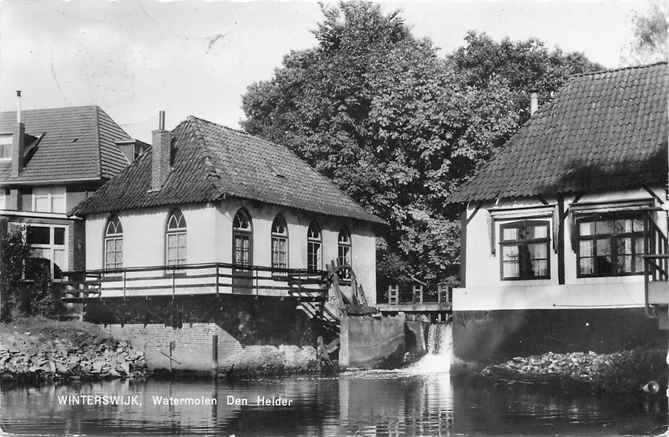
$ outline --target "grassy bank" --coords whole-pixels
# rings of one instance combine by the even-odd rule
[[[39,317],[31,317],[0,325],[0,379],[6,382],[29,383],[37,384],[74,379],[96,380],[116,378],[134,378],[144,376],[146,367],[143,354],[135,350],[127,343],[114,340],[105,334],[99,326],[85,322],[73,321],[57,321]]]

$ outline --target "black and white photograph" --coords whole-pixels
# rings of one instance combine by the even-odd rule
[[[0,0],[0,436],[300,436],[669,436],[669,0],[225,1],[183,0]]]

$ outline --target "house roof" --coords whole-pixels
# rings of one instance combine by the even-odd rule
[[[82,106],[46,109],[25,110],[21,113],[26,133],[35,138],[36,148],[28,153],[28,159],[18,177],[11,177],[11,161],[0,162],[0,184],[51,181],[97,180],[110,178],[128,165],[128,161],[114,143],[121,140],[131,140],[130,136],[100,108],[96,106]],[[0,132],[13,132],[16,124],[16,112],[0,112]],[[26,151],[32,145],[26,142]]]
[[[666,62],[649,65],[584,74],[573,77],[548,105],[537,112],[507,143],[499,154],[448,198],[451,203],[491,200],[501,198],[519,198],[562,193],[596,192],[664,185],[667,179],[667,115],[668,75]]]
[[[327,179],[319,174],[285,147],[205,120],[190,116],[173,130],[175,153],[172,171],[160,191],[150,191],[152,155],[150,151],[145,152],[127,168],[100,188],[96,193],[76,207],[71,213],[84,216],[90,214],[169,205],[207,202],[229,197],[249,199],[327,215],[352,218],[375,223],[386,223],[379,218],[369,213]]]

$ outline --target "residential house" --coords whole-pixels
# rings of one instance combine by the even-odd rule
[[[121,149],[130,150],[143,145],[132,140],[129,135],[98,106],[86,106],[28,110],[20,111],[20,103],[18,111],[0,112],[0,214],[9,224],[9,228],[23,230],[28,243],[32,246],[32,255],[48,266],[52,276],[59,277],[60,272],[84,267],[84,224],[81,218],[68,216],[67,212],[87,197],[130,163]]]
[[[644,287],[644,254],[666,253],[667,217],[667,63],[576,75],[507,142],[502,151],[449,199],[463,205],[461,287],[453,291],[455,353],[462,358],[482,360],[551,351],[607,351],[666,341],[656,322],[646,317]]]
[[[324,270],[329,262],[351,265],[371,304],[376,301],[375,236],[377,227],[384,222],[364,209],[285,147],[193,116],[182,122],[171,132],[164,129],[164,113],[161,113],[159,129],[153,132],[153,147],[78,206],[72,213],[86,220],[86,268],[88,272],[102,271],[102,297],[172,294],[224,293],[269,294],[285,295],[285,275],[295,270],[316,274]]]

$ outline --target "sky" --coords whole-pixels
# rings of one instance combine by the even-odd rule
[[[319,5],[315,2],[230,2],[122,0],[114,2],[99,0],[48,1],[0,0],[0,110],[15,110],[15,90],[23,90],[22,105],[24,109],[98,104],[132,136],[147,141],[156,127],[158,110],[166,109],[168,129],[191,114],[235,128],[244,117],[241,98],[251,83],[270,79],[286,53],[315,46],[316,42],[311,32],[322,17]],[[382,2],[382,9],[388,13],[399,8],[415,36],[430,38],[444,55],[462,45],[467,30],[484,31],[497,40],[506,37],[516,40],[537,37],[551,48],[583,52],[592,60],[612,68],[625,65],[620,56],[631,38],[631,14],[648,6],[643,1],[545,0],[461,1]]]

